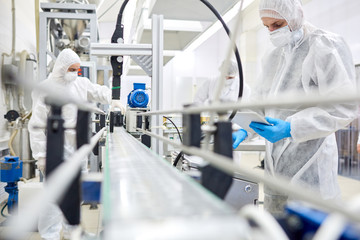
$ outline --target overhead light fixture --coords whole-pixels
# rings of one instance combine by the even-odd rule
[[[206,30],[187,47],[184,51],[193,51],[201,45],[218,31],[222,28],[221,22],[217,21],[215,23]],[[236,15],[238,12],[240,7],[241,1],[240,1],[231,8],[223,17],[224,22],[227,23],[231,21]],[[248,6],[256,0],[244,0],[242,11]]]

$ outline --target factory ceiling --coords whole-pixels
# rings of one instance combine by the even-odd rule
[[[214,14],[199,0],[142,0],[134,1],[130,0],[125,9],[124,14],[123,21],[125,29],[130,29],[127,37],[131,39],[129,42],[136,43],[152,43],[151,32],[151,16],[154,14],[163,15],[164,19],[164,65],[179,51],[183,50],[205,31],[209,27],[217,20]],[[109,31],[104,33],[100,32],[100,41],[107,41],[110,37],[110,32],[114,30],[116,19],[123,0],[104,0],[97,11],[100,28],[109,25]],[[240,0],[207,0],[214,7],[222,16]],[[127,75],[142,75],[146,73],[132,62]]]

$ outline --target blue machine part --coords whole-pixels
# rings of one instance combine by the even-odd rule
[[[128,96],[128,105],[133,108],[146,108],[149,101],[149,97],[147,93],[145,91],[145,83],[134,83],[134,90],[131,91]]]
[[[82,199],[84,202],[99,203],[100,203],[101,187],[101,182],[89,181],[85,181],[83,182],[82,183]]]
[[[18,200],[18,192],[17,183],[20,179],[22,177],[22,173],[23,163],[19,158],[20,157],[11,157],[7,156],[4,158],[5,159],[0,161],[0,181],[2,182],[6,182],[5,190],[9,195],[7,205],[8,203],[8,213],[12,213],[17,204]]]
[[[320,226],[328,216],[328,213],[318,210],[307,207],[302,205],[298,203],[292,203],[287,205],[286,210],[288,214],[294,215],[300,218],[303,224],[303,229],[302,231],[304,234],[309,233],[315,233]],[[360,240],[360,229],[354,225],[348,224],[344,229],[340,239],[343,240]]]

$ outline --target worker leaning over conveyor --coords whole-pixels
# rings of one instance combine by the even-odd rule
[[[351,53],[346,43],[341,37],[317,28],[304,21],[302,5],[301,0],[260,0],[259,13],[264,26],[268,28],[271,41],[275,47],[263,57],[262,68],[262,73],[256,86],[252,91],[251,99],[255,101],[281,95],[286,92],[295,92],[300,93],[306,98],[306,94],[317,94],[321,96],[334,96],[352,92],[356,88],[354,66]],[[291,178],[291,183],[298,183],[311,188],[318,192],[325,199],[334,199],[340,197],[340,191],[337,180],[338,160],[338,151],[334,132],[344,127],[356,118],[357,108],[356,104],[334,104],[323,107],[317,106],[305,108],[278,108],[266,109],[262,113],[271,125],[267,125],[253,122],[249,125],[254,131],[266,139],[266,147],[265,168],[266,174]],[[287,196],[270,188],[265,186],[264,207],[273,214],[281,214],[283,208],[287,201]],[[250,134],[242,129],[233,134],[235,148]]]
[[[105,104],[111,104],[113,108],[118,106],[123,112],[123,107],[118,100],[111,100],[111,90],[107,87],[91,83],[88,78],[78,77],[78,71],[80,67],[80,58],[75,52],[69,49],[65,49],[58,55],[52,72],[46,80],[40,84],[56,84],[64,86],[72,97],[76,97],[80,100],[98,102]],[[50,111],[50,107],[44,103],[44,99],[45,95],[35,91],[32,93],[33,105],[32,116],[29,122],[30,142],[33,156],[37,161],[37,165],[39,169],[43,174],[46,167],[45,163],[46,151],[46,134],[45,129],[35,128],[38,126],[45,126]],[[59,208],[52,203],[39,217],[38,229],[40,234],[43,239],[60,239],[60,235],[62,220],[62,214]],[[76,142],[75,130],[69,129],[65,131],[64,160],[68,159],[76,150]],[[76,126],[77,108],[74,104],[68,104],[62,107],[62,116],[65,121],[65,126]],[[64,223],[64,238],[71,231],[70,226]],[[83,168],[83,172],[87,172],[87,159],[84,159]]]

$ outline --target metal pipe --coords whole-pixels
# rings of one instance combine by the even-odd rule
[[[106,129],[107,128],[103,128],[95,135],[91,139],[89,144],[84,145],[80,148],[67,160],[56,169],[52,173],[48,178],[41,193],[36,196],[32,201],[28,202],[21,215],[15,215],[9,218],[8,224],[9,230],[5,232],[3,238],[12,240],[19,239],[25,239],[26,234],[36,227],[37,219],[41,211],[46,211],[45,207],[50,203],[56,203],[61,199],[62,195],[68,187],[78,172],[82,165],[82,161],[92,150]]]
[[[39,5],[39,0],[35,0],[35,18],[36,34],[36,52],[38,57],[39,49],[39,10],[40,12],[39,8],[40,4]]]
[[[210,151],[205,151],[195,147],[190,147],[177,143],[166,138],[145,130],[138,128],[136,129],[150,136],[158,139],[179,149],[189,154],[195,155],[203,158],[211,164],[227,173],[231,174],[238,173],[252,181],[257,182],[262,182],[266,185],[279,191],[282,192],[295,199],[299,199],[315,205],[326,210],[338,212],[354,221],[360,222],[360,215],[356,214],[352,210],[347,207],[347,205],[335,200],[324,200],[318,193],[297,185],[289,184],[288,180],[283,178],[275,177],[269,175],[265,176],[259,176],[258,174],[242,168],[234,163],[228,158]]]
[[[11,52],[13,63],[15,62],[15,55],[16,39],[16,24],[15,7],[15,0],[12,0],[12,50]]]
[[[215,103],[205,106],[195,106],[184,108],[171,110],[151,111],[137,114],[140,116],[141,115],[145,116],[152,115],[173,114],[175,113],[179,114],[184,113],[191,113],[212,112],[210,111],[216,112],[245,109],[259,109],[281,107],[296,107],[305,108],[320,105],[324,105],[346,103],[351,103],[360,102],[360,93],[350,93],[345,95],[339,96],[330,97],[326,96],[310,95],[306,95],[306,99],[303,95],[293,95],[285,97],[269,98],[262,101],[251,102],[244,102],[240,101],[233,103]]]
[[[25,50],[24,49],[21,53],[20,58],[20,63],[19,68],[20,78],[25,80],[26,78],[26,60],[29,56],[28,52]],[[24,103],[24,90],[23,86],[19,86],[18,106],[19,106],[20,111],[22,114],[26,114],[27,112],[27,110]]]

